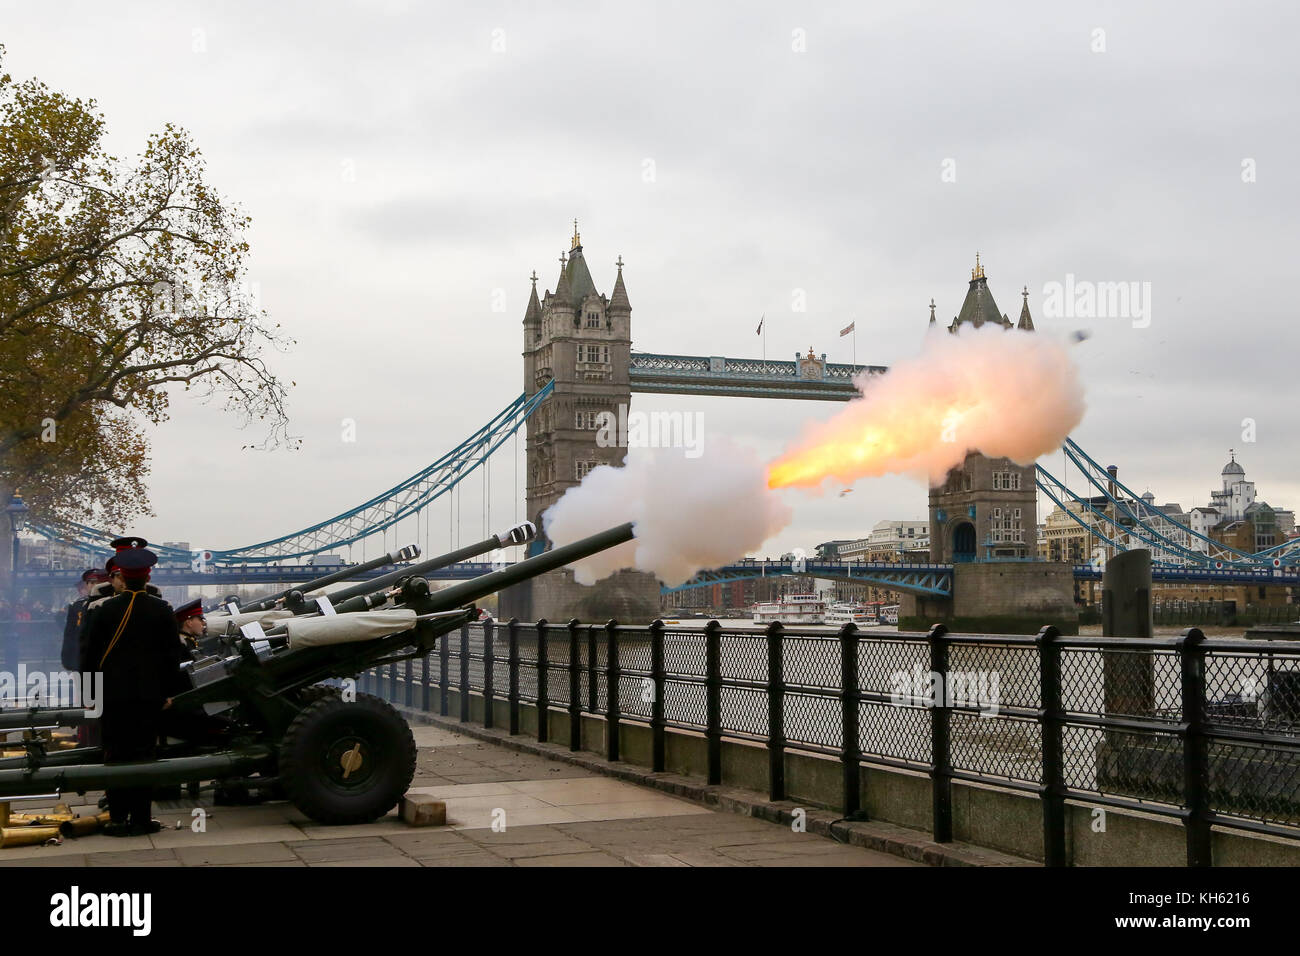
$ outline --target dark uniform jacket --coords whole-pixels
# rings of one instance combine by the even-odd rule
[[[79,631],[76,636],[76,658],[81,664],[80,669],[94,671],[96,667],[87,667],[84,663],[86,655],[86,646],[90,625],[98,608],[117,595],[110,583],[103,583],[92,590],[86,598],[80,617]],[[145,589],[147,593],[161,600],[161,593],[155,585],[148,583]],[[65,631],[65,648],[68,639]]]
[[[81,653],[80,638],[83,621],[89,601],[89,597],[78,599],[68,605],[63,636],[63,641],[61,655],[61,663],[66,670],[79,670]]]
[[[99,604],[90,616],[86,631],[85,650],[82,659],[82,671],[103,671],[103,697],[106,719],[110,708],[122,704],[161,709],[166,699],[174,693],[177,665],[175,622],[170,604],[146,592],[136,592],[132,605],[132,592],[126,591]],[[112,642],[129,607],[130,613],[117,641]]]

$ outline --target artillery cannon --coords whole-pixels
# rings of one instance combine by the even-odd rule
[[[169,747],[160,760],[106,766],[99,748],[80,748],[47,754],[37,745],[24,756],[0,759],[0,800],[59,791],[186,783],[201,780],[279,790],[307,816],[323,824],[367,823],[391,811],[409,787],[415,771],[416,747],[409,727],[394,707],[374,696],[356,693],[353,699],[321,681],[351,678],[370,668],[424,656],[434,649],[439,638],[478,617],[474,601],[512,585],[621,544],[634,536],[630,522],[437,592],[408,568],[401,587],[390,593],[393,601],[382,609],[294,616],[274,621],[244,623],[238,636],[223,637],[225,652],[185,666],[193,688],[173,698],[172,710],[196,716],[220,714],[232,728],[224,744],[189,742]],[[9,730],[69,720],[78,713],[64,708],[34,708],[7,716]]]

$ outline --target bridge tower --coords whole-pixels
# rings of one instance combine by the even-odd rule
[[[553,379],[555,387],[526,423],[526,514],[539,530],[536,552],[546,547],[542,514],[597,465],[621,466],[627,448],[618,446],[602,447],[597,440],[601,412],[609,412],[616,422],[627,418],[619,412],[630,408],[631,307],[624,281],[621,255],[616,262],[617,274],[609,297],[596,290],[575,219],[570,249],[560,257],[561,268],[555,289],[538,296],[536,271],[523,321],[524,392],[530,397]],[[601,621],[612,617],[630,623],[653,620],[659,613],[659,585],[652,575],[626,571],[591,588],[576,584],[570,571],[560,571],[517,585],[501,595],[501,615],[529,619]]]
[[[1037,502],[1034,465],[1021,466],[1005,458],[991,458],[973,452],[949,472],[944,483],[928,492],[932,563],[953,564],[952,598],[935,599],[904,594],[900,608],[900,628],[921,629],[942,621],[955,631],[1031,633],[1046,623],[1056,625],[1065,633],[1077,633],[1077,612],[1074,605],[1071,566],[1037,561]],[[962,308],[946,330],[955,335],[965,326],[995,325],[1009,331],[1014,323],[998,310],[977,255]],[[1026,286],[1017,330],[1034,332]],[[930,332],[938,332],[932,299]]]
[[[1037,557],[1036,525],[1037,511],[1034,465],[1020,466],[1005,458],[990,458],[971,452],[962,464],[950,471],[944,484],[929,491],[932,563],[958,563],[1002,558],[1033,560]],[[1008,330],[1013,325],[1007,316],[999,313],[977,255],[963,306],[947,330],[956,335],[963,326],[981,327],[992,323]],[[1034,331],[1026,287],[1023,292],[1024,300],[1017,328],[1024,331]],[[932,301],[930,326],[936,326]]]

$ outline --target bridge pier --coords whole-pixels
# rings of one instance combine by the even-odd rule
[[[519,583],[501,591],[498,598],[500,619],[564,621],[576,619],[586,622],[599,622],[613,619],[625,624],[647,624],[660,616],[660,585],[654,576],[644,572],[624,570],[590,587],[575,582],[572,570],[560,569]]]
[[[1078,634],[1078,613],[1074,603],[1073,567],[1069,564],[1034,561],[977,561],[954,564],[951,598],[904,594],[900,603],[899,626],[901,630],[925,631],[934,623],[943,623],[953,632],[986,633],[1036,633],[1043,625],[1054,625],[1064,634]]]

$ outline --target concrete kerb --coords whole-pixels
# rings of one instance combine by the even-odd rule
[[[397,704],[397,709],[409,720],[436,726],[472,738],[490,742],[514,751],[542,756],[610,777],[652,788],[721,811],[790,826],[796,810],[804,810],[806,831],[846,844],[866,848],[934,866],[1041,866],[1037,863],[994,850],[961,843],[937,844],[922,832],[879,821],[845,821],[835,811],[805,807],[790,801],[772,802],[755,792],[732,787],[708,785],[698,778],[672,773],[656,773],[630,764],[611,762],[592,753],[569,751],[565,745],[542,743],[495,728],[490,729]]]

